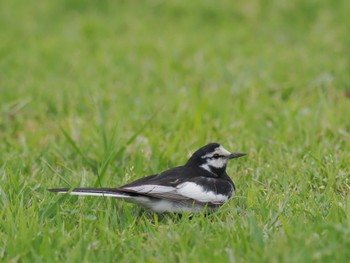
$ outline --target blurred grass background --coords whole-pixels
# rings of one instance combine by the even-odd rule
[[[0,4],[0,219],[0,260],[5,262],[96,261],[139,262],[254,262],[347,262],[350,255],[350,184],[349,180],[350,112],[349,78],[350,66],[350,3],[346,1],[247,1],[241,2],[215,1],[92,1],[74,0],[25,2],[4,0]],[[175,220],[171,217],[159,218],[136,207],[112,200],[55,196],[45,190],[50,187],[89,186],[100,184],[104,186],[116,185],[184,163],[191,152],[210,141],[219,141],[229,150],[249,152],[248,158],[231,163],[228,171],[238,187],[237,196],[219,212],[211,217]]]

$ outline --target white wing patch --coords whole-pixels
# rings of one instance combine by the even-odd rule
[[[221,194],[217,194],[211,191],[206,191],[199,185],[195,183],[191,182],[187,182],[180,184],[177,188],[177,192],[182,195],[200,202],[222,203],[226,201],[229,197]]]
[[[140,186],[126,187],[122,189],[133,191],[138,193],[151,194],[158,194],[170,192],[171,192],[177,189],[176,188],[167,186],[157,185],[142,185]]]
[[[199,185],[195,183],[191,182],[186,182],[181,184],[176,187],[163,186],[159,185],[143,185],[141,186],[127,187],[122,190],[127,190],[135,192],[140,193],[157,196],[161,196],[165,198],[170,198],[181,199],[185,200],[188,199],[192,199],[196,201],[205,203],[209,202],[214,203],[221,203],[225,202],[228,198],[228,196],[220,194],[217,194],[211,191],[206,191]]]

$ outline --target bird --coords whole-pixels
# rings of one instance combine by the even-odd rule
[[[185,164],[162,172],[158,174],[150,175],[116,188],[60,188],[48,189],[49,191],[59,193],[68,193],[71,195],[79,195],[98,196],[113,197],[140,205],[156,213],[196,213],[204,210],[210,213],[215,211],[233,196],[236,190],[234,183],[226,172],[227,162],[232,159],[241,157],[247,155],[244,153],[231,153],[218,143],[209,143],[194,152]]]

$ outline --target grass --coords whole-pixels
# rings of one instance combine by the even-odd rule
[[[179,1],[40,1],[35,5],[14,0],[0,3],[0,234],[0,261],[6,262],[348,262],[350,255],[350,123],[349,74],[350,70],[349,1],[244,1],[240,3],[204,1],[183,2]],[[229,150],[248,152],[249,156],[230,163],[228,170],[237,187],[236,197],[216,213],[207,217],[199,215],[192,218],[155,215],[136,206],[111,199],[54,195],[46,190],[51,187],[98,186],[114,186],[185,163],[191,152],[210,141],[219,141]]]

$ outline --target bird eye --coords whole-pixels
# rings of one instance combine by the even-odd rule
[[[218,154],[214,154],[213,157],[215,158],[219,158],[221,156]]]

